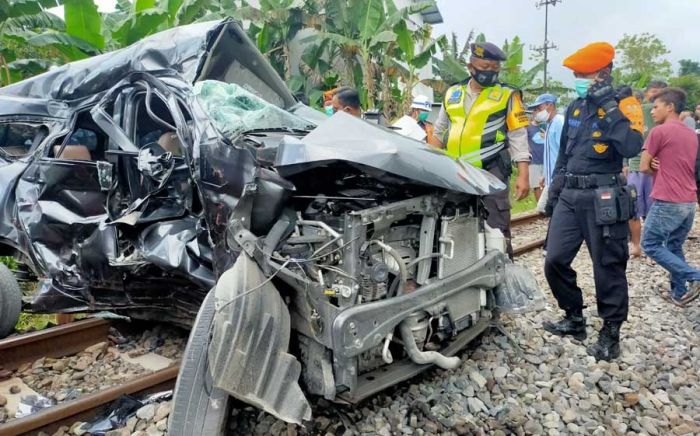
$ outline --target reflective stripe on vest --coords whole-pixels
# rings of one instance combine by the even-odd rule
[[[454,158],[462,160],[480,168],[506,147],[506,119],[508,103],[513,90],[499,85],[484,89],[479,95],[467,114],[463,102],[466,97],[468,84],[451,86],[445,95],[444,107],[450,121],[450,127],[446,144],[446,154]]]

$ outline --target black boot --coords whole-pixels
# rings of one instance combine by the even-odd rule
[[[547,321],[543,323],[543,328],[554,335],[563,336],[569,335],[578,340],[582,340],[586,339],[586,326],[585,319],[583,316],[582,310],[576,310],[574,311],[566,311],[565,317],[561,320],[557,322],[553,322]]]
[[[587,353],[599,360],[609,361],[620,356],[620,348],[619,344],[620,336],[620,328],[623,322],[604,321],[604,324],[600,332],[597,343],[587,348]]]

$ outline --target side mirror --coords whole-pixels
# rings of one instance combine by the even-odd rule
[[[108,191],[111,189],[113,181],[113,164],[109,162],[103,161],[96,161],[97,171],[100,187],[102,191]]]

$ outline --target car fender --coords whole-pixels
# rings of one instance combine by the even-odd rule
[[[241,253],[233,266],[220,277],[215,288],[216,306],[212,336],[208,351],[209,363],[214,386],[223,390],[240,400],[260,408],[284,421],[300,424],[304,420],[311,420],[311,408],[298,383],[302,365],[288,351],[291,330],[289,311],[276,288],[264,274],[255,261],[245,253]]]

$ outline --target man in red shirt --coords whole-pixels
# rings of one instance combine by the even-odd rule
[[[683,252],[683,245],[694,222],[696,203],[695,163],[698,151],[698,139],[695,133],[679,120],[679,114],[685,106],[686,100],[685,92],[678,88],[665,88],[655,97],[652,113],[654,120],[658,125],[652,129],[647,138],[641,157],[640,171],[654,175],[654,182],[651,197],[655,200],[648,213],[643,232],[642,246],[646,254],[671,273],[671,286],[670,299],[677,305],[682,307],[700,295],[700,270],[687,264]]]

